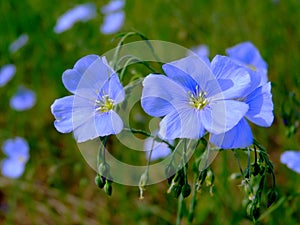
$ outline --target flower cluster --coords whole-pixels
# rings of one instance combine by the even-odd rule
[[[267,127],[271,125],[273,120],[273,107],[271,91],[271,84],[267,82],[266,73],[266,64],[255,47],[251,43],[245,42],[227,50],[229,56],[215,56],[211,62],[203,61],[196,56],[191,56],[163,65],[163,69],[166,75],[156,74],[150,74],[145,78],[143,83],[144,87],[141,100],[143,109],[150,115],[156,117],[164,117],[160,123],[159,135],[168,139],[183,138],[198,139],[204,136],[208,131],[210,134],[210,142],[221,148],[227,149],[232,148],[244,148],[252,144],[253,140],[251,129],[246,119],[258,125]]]

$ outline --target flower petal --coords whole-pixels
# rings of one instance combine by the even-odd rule
[[[15,110],[18,111],[22,111],[27,110],[31,108],[35,105],[36,101],[36,97],[35,92],[34,92],[31,90],[21,87],[20,87],[15,94],[15,95],[12,96],[10,100],[10,107]]]
[[[260,54],[257,48],[250,42],[244,42],[227,49],[226,51],[228,55],[238,63],[246,67],[250,72],[250,74],[252,70],[252,75],[250,76],[255,76],[255,80],[258,80],[258,85],[262,85],[266,83],[268,79],[267,74],[267,64],[263,59]]]
[[[247,70],[233,62],[229,57],[217,55],[213,59],[211,63],[211,67],[213,72],[218,80],[221,79],[228,79],[232,80],[233,84],[234,85],[230,88],[222,92],[223,98],[227,99],[243,97],[245,96],[245,92],[250,85],[250,76]]]
[[[51,106],[51,111],[54,116],[56,120],[55,119],[54,125],[57,130],[62,133],[68,133],[72,131],[73,129],[72,114],[73,108],[74,96],[69,96],[58,99],[57,98]]]
[[[200,114],[198,110],[190,108],[182,108],[176,111],[177,110],[175,110],[167,115],[161,120],[160,125],[159,136],[163,137],[163,139],[169,139],[182,138],[197,139],[201,138],[204,134],[205,130],[201,123],[200,116]]]
[[[168,146],[166,143],[154,141],[154,139],[150,137],[148,138],[146,138],[144,142],[144,149],[146,152],[147,159],[149,158],[150,152],[152,147],[153,147],[151,157],[151,161],[157,160],[158,159],[167,157],[171,152],[170,148]]]
[[[2,146],[3,151],[8,157],[13,158],[17,158],[22,157],[22,160],[26,163],[29,157],[29,146],[27,142],[24,138],[20,137],[16,137],[13,139],[9,139],[5,140]]]
[[[103,93],[107,93],[112,100],[114,100],[114,104],[117,104],[123,101],[125,97],[125,92],[123,87],[116,73],[114,73],[114,74],[110,76],[103,86],[102,90],[100,90],[105,92]]]
[[[152,116],[158,117],[163,116],[167,114],[173,110],[174,104],[179,104],[187,101],[186,93],[182,86],[179,85],[179,84],[167,77],[162,75],[154,75],[150,74],[144,79],[143,84],[143,89],[142,93],[141,102],[143,108],[145,112]]]
[[[112,34],[118,32],[122,27],[124,23],[125,17],[125,13],[122,11],[118,11],[116,12],[115,12],[105,15],[103,23],[101,27],[100,28],[101,33],[106,34]]]
[[[298,151],[286,151],[281,155],[280,159],[281,163],[286,164],[288,168],[289,168],[300,174],[300,152]]]
[[[219,147],[225,149],[241,148],[245,148],[247,147],[253,143],[253,137],[251,129],[249,125],[245,119],[241,119],[239,123],[231,129],[225,133],[221,134],[211,134],[210,139],[210,141]]]
[[[208,80],[210,80],[215,79],[215,78],[207,64],[199,57],[195,55],[190,55],[190,56],[183,58],[179,60],[168,63],[163,66],[164,71],[166,72],[168,76],[184,85],[187,82],[181,82],[183,81],[179,78],[182,74],[186,74],[191,77],[193,78],[200,87],[202,90],[204,88]],[[165,69],[167,69],[171,71],[169,72],[165,71]],[[175,71],[174,67],[178,69]],[[173,71],[171,70],[173,67]],[[188,79],[191,80],[193,79]]]
[[[202,116],[200,117],[204,127],[210,132],[214,134],[218,134],[225,133],[236,125],[242,118],[246,113],[249,108],[247,104],[242,102],[231,100],[227,100],[223,101],[214,101],[210,103],[204,109],[200,111]]]
[[[87,96],[87,98],[91,97],[93,98],[97,95],[96,91],[102,88],[103,85],[110,75],[114,73],[114,72],[107,63],[105,57],[100,57],[96,55],[87,55],[76,62],[73,69],[69,69],[64,72],[62,78],[64,85],[68,91],[72,92],[70,93],[81,95],[82,97]]]
[[[1,66],[0,73],[0,87],[4,86],[5,85],[12,79],[16,72],[16,66],[12,64],[8,64],[6,65],[2,67]]]
[[[274,108],[272,100],[271,88],[271,84],[270,82],[253,91],[246,99],[245,102],[249,105],[249,109],[246,115],[247,119],[248,119],[252,122],[260,126],[267,127],[271,126],[273,122],[274,118],[273,109]]]
[[[123,128],[123,123],[121,119],[118,114],[111,110],[111,111],[104,113],[96,113],[86,121],[74,129],[74,136],[77,142],[80,143],[90,140],[94,139],[101,136],[107,136],[112,134],[116,134],[120,133]]]
[[[19,160],[15,159],[4,159],[2,162],[1,166],[2,168],[2,174],[7,177],[14,179],[19,178],[23,173],[25,168],[25,164],[20,162]]]

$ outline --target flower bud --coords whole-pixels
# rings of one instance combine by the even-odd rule
[[[267,206],[268,207],[269,207],[277,200],[278,196],[278,195],[277,191],[273,188],[272,188],[267,195],[267,201],[268,199]]]
[[[106,180],[106,182],[104,186],[104,190],[107,195],[111,196],[112,192],[112,184],[110,180]]]
[[[106,179],[98,174],[97,174],[95,178],[95,183],[98,187],[102,189],[104,187],[106,180]]]
[[[181,192],[183,197],[185,198],[189,196],[191,192],[191,186],[187,183],[183,185],[182,188]]]
[[[175,185],[171,188],[173,189],[171,190],[174,197],[177,198],[178,198],[181,193],[182,188],[183,187],[179,185]]]

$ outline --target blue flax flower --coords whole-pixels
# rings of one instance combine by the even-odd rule
[[[13,178],[14,179],[19,177],[23,174],[25,167],[26,164],[29,158],[29,148],[28,144],[26,140],[20,137],[17,137],[13,139],[9,139],[4,142],[2,146],[2,149],[4,153],[7,157],[2,161],[1,166],[2,174],[7,177]]]
[[[7,64],[0,68],[0,87],[4,86],[5,85],[12,79],[16,72],[16,66],[12,64]]]
[[[144,149],[146,152],[147,159],[149,158],[150,152],[152,148],[151,161],[159,160],[158,159],[167,157],[171,152],[171,151],[167,144],[163,142],[156,141],[153,137],[149,137],[145,139],[144,144]],[[166,140],[171,144],[173,144],[174,141],[172,140]],[[157,129],[155,132],[152,133],[155,135],[157,135],[158,131]]]
[[[68,11],[58,18],[57,22],[54,28],[54,32],[57,33],[61,33],[71,28],[76,22],[80,21],[85,22],[96,17],[96,8],[95,4],[91,3],[87,3],[85,4],[81,4],[76,6]]]
[[[125,0],[112,0],[106,5],[101,8],[101,12],[102,12],[104,16],[104,20],[103,23],[100,28],[101,33],[106,34],[112,34],[118,32],[122,27],[124,23],[125,17],[125,13],[123,10],[123,8],[125,4]]]
[[[73,69],[69,69],[64,72],[62,78],[64,85],[68,91],[69,91],[75,95],[65,97],[55,100],[51,107],[51,111],[57,120],[54,123],[55,128],[60,132],[67,133],[74,131],[74,137],[78,143],[93,139],[100,136],[105,136],[119,133],[123,128],[123,123],[120,117],[114,110],[115,105],[123,101],[125,97],[125,93],[117,75],[109,65],[104,57],[100,57],[96,55],[88,55],[78,60]]]
[[[10,107],[15,110],[18,111],[22,111],[27,110],[31,108],[35,105],[36,101],[36,96],[34,91],[28,89],[21,86],[20,86],[16,93],[11,97],[10,102]]]
[[[253,135],[250,127],[247,121],[248,120],[255,124],[264,127],[270,127],[274,119],[273,110],[273,106],[270,82],[267,82],[267,65],[260,55],[259,52],[253,44],[249,42],[245,42],[228,49],[227,50],[228,55],[239,65],[246,69],[250,75],[251,81],[251,85],[245,90],[244,94],[237,99],[238,100],[247,104],[249,108],[244,118],[240,120],[238,124],[230,130],[224,134],[215,135],[211,135],[210,140],[211,142],[220,147],[225,149],[236,148],[244,148],[252,144],[253,140]]]
[[[286,164],[288,168],[289,168],[300,174],[300,152],[298,151],[286,151],[281,155],[280,159],[281,163]]]
[[[17,52],[19,49],[26,45],[29,39],[29,36],[27,34],[23,34],[21,35],[14,41],[10,44],[9,49],[10,52],[13,53]]]
[[[163,69],[167,76],[155,74],[150,74],[144,79],[141,103],[145,112],[152,116],[159,117],[164,117],[160,123],[160,128],[159,135],[165,139],[186,138],[197,139],[203,136],[206,131],[217,134],[223,133],[235,126],[248,110],[248,105],[243,102],[233,99],[239,97],[249,85],[250,79],[249,75],[247,71],[235,65],[228,57],[222,56],[216,56],[213,60],[211,68],[203,61],[198,57],[194,55],[169,63],[163,65]]]

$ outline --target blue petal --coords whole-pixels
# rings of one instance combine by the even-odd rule
[[[234,63],[229,57],[217,55],[218,56],[215,56],[211,63],[211,67],[213,72],[214,73],[217,80],[224,79],[228,79],[232,80],[233,84],[233,86],[222,93],[224,99],[225,98],[226,99],[243,97],[247,94],[245,92],[250,85],[250,76],[248,72],[242,67]],[[221,81],[220,84],[221,86]]]
[[[15,95],[11,97],[10,102],[10,107],[15,110],[18,111],[22,111],[27,110],[31,108],[35,105],[36,101],[36,97],[35,93],[31,90],[21,87],[17,90],[17,91]]]
[[[125,92],[123,86],[122,86],[118,77],[117,74],[112,74],[114,75],[111,75],[105,84],[104,84],[102,89],[101,92],[107,93],[110,98],[114,101],[114,104],[117,104],[123,101],[125,97]]]
[[[152,151],[151,160],[152,161],[162,158],[164,158],[168,156],[171,152],[171,151],[167,144],[166,143],[154,141],[155,140],[151,137],[147,138],[146,138],[144,142],[144,149],[146,152],[147,159],[149,158],[150,152],[152,147],[153,147]]]
[[[17,52],[18,50],[27,44],[29,38],[27,34],[23,34],[19,36],[15,41],[10,44],[9,49],[10,52],[13,53]]]
[[[19,178],[23,173],[25,168],[25,164],[20,162],[19,160],[15,159],[4,159],[1,164],[2,170],[2,174],[7,177],[14,179]]]
[[[266,83],[268,79],[267,74],[267,65],[266,63],[261,56],[257,48],[250,42],[243,42],[226,50],[227,54],[238,63],[246,67],[250,73],[253,73],[250,75],[256,77],[253,79],[258,80],[258,85],[262,85]]]
[[[69,96],[55,100],[53,104],[51,106],[51,111],[54,116],[56,120],[55,119],[54,125],[57,130],[62,133],[68,133],[72,131],[73,130],[72,115],[73,108],[74,96]]]
[[[248,110],[248,105],[242,102],[231,100],[226,100],[224,101],[214,101],[208,104],[204,109],[200,111],[201,115],[201,120],[205,129],[214,134],[218,134],[225,133],[236,125],[241,120]]]
[[[159,136],[163,137],[165,139],[188,138],[191,139],[197,139],[201,138],[204,134],[205,130],[201,123],[200,116],[200,114],[198,110],[190,108],[182,108],[177,111],[175,110],[167,115],[161,120],[160,125]]]
[[[288,168],[289,168],[300,174],[300,152],[298,151],[286,151],[281,155],[280,159],[281,163],[286,164]]]
[[[115,12],[105,15],[103,24],[102,25],[100,28],[101,33],[106,34],[112,34],[118,32],[122,27],[124,23],[125,15],[126,14],[122,11],[118,11],[116,12]]]
[[[251,65],[257,68],[262,68],[267,70],[267,65],[266,63],[261,56],[257,48],[250,42],[244,42],[239,44],[238,44],[230,48],[226,49],[226,53],[232,58],[243,63],[247,65]]]
[[[260,126],[267,127],[271,126],[273,122],[274,118],[273,109],[274,108],[272,100],[271,88],[271,84],[270,82],[260,87],[255,90],[246,98],[245,102],[249,105],[249,109],[246,115],[247,119],[248,119],[252,122]]]
[[[211,134],[210,139],[210,141],[219,147],[224,149],[241,148],[245,148],[252,144],[253,142],[253,137],[251,129],[249,125],[245,119],[241,119],[239,123],[231,129],[225,133],[216,135],[215,134]]]
[[[76,22],[81,21],[85,22],[95,17],[96,17],[96,8],[95,4],[91,3],[88,3],[84,4],[78,5],[68,11],[58,18],[57,22],[54,28],[54,32],[57,33],[61,33],[71,28]]]
[[[167,114],[172,111],[175,105],[179,105],[186,101],[187,101],[186,93],[182,86],[165,76],[161,75],[148,75],[143,82],[143,89],[142,93],[141,102],[143,108],[145,112],[152,116],[158,117],[163,116]]]
[[[12,79],[16,72],[16,66],[12,64],[8,64],[6,65],[2,67],[1,66],[0,73],[0,87],[4,86],[5,85]]]
[[[102,8],[101,6],[101,12],[104,14],[109,14],[116,11],[120,10],[124,7],[125,3],[125,0],[113,0],[108,3],[108,4],[103,6]]]
[[[24,138],[20,137],[16,137],[13,139],[8,139],[5,141],[4,142],[2,146],[3,151],[8,157],[13,158],[17,158],[21,157],[23,159],[21,160],[27,161],[29,157],[29,146],[27,142]]]
[[[62,78],[64,85],[68,91],[74,94],[80,94],[83,96],[90,95],[95,98],[96,91],[100,89],[111,74],[115,73],[109,66],[106,61],[105,57],[100,57],[96,55],[87,55],[76,62],[73,69],[69,69],[64,72]]]
[[[103,113],[96,113],[83,123],[75,127],[74,132],[74,136],[77,142],[80,143],[90,140],[94,139],[101,136],[107,136],[112,134],[116,134],[120,133],[123,128],[123,123],[121,119],[118,114],[111,110],[111,111]]]
[[[181,74],[186,74],[189,76],[193,78],[200,87],[202,90],[204,88],[208,80],[210,80],[215,79],[215,78],[207,64],[201,59],[197,56],[195,55],[191,55],[189,56],[181,59],[164,65],[163,68],[165,70],[165,68],[170,70],[170,72],[165,71],[169,77],[173,76],[175,80],[176,80],[184,85],[185,82],[190,88],[190,86],[192,79],[188,79],[190,80],[187,84],[185,80],[183,83],[180,78]],[[171,68],[177,68],[176,72],[175,69],[171,70]],[[168,67],[171,66],[173,67]]]

